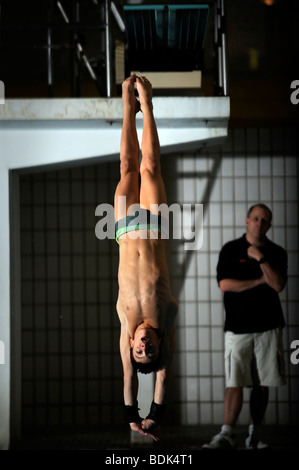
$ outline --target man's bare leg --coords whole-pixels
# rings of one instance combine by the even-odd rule
[[[136,76],[133,75],[124,81],[122,87],[123,109],[123,123],[121,136],[120,153],[120,174],[121,178],[115,193],[115,219],[116,221],[127,216],[127,208],[131,205],[139,202],[139,145],[136,128],[136,114],[140,108],[139,102],[137,100],[134,93],[134,87]],[[118,196],[126,196],[126,202],[125,213],[118,204]]]
[[[144,77],[137,77],[136,81],[141,110],[143,114],[143,131],[141,147],[142,153],[142,159],[140,167],[141,180],[140,197],[140,202],[141,206],[149,210],[151,204],[159,204],[167,202],[166,194],[163,180],[161,175],[160,156],[160,145],[155,121],[153,112],[152,95],[152,87],[149,81]]]
[[[262,424],[267,407],[268,403],[269,391],[268,387],[257,386],[252,388],[250,399],[250,415],[251,413],[250,423],[259,426]]]
[[[228,387],[225,392],[224,407],[224,424],[229,425],[232,427],[235,427],[237,419],[241,411],[243,403],[243,387]]]

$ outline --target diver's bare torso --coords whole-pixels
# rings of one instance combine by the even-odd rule
[[[153,328],[158,328],[161,335],[169,333],[172,328],[177,310],[177,303],[172,294],[171,290],[168,270],[165,257],[165,253],[164,240],[158,239],[140,239],[142,238],[133,239],[126,237],[119,239],[119,270],[118,274],[119,284],[119,293],[117,303],[117,309],[121,324],[127,330],[129,337],[133,338],[135,330],[141,323],[146,322]]]

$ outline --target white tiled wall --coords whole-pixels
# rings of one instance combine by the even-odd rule
[[[299,401],[299,367],[290,363],[290,345],[293,339],[299,338],[298,281],[298,167],[295,134],[289,131],[261,129],[232,129],[229,138],[221,150],[213,148],[206,152],[177,156],[172,175],[182,202],[204,202],[204,242],[201,250],[190,254],[180,252],[177,258],[182,265],[175,272],[174,280],[180,303],[178,334],[177,366],[175,370],[176,391],[175,408],[180,407],[180,419],[183,424],[198,424],[221,423],[223,418],[223,398],[225,389],[223,355],[223,332],[224,312],[221,293],[216,282],[216,268],[219,252],[224,243],[245,233],[245,219],[248,207],[257,202],[264,202],[273,210],[273,226],[268,234],[269,238],[285,247],[289,256],[289,280],[287,286],[280,295],[287,324],[284,333],[285,356],[288,376],[288,386],[270,391],[270,401],[265,423],[279,423],[284,424],[298,421]],[[245,399],[239,422],[247,424],[249,412],[249,390],[244,390]],[[170,163],[173,169],[173,156]],[[186,271],[183,264],[188,263]],[[181,268],[181,277],[177,273]]]
[[[115,162],[79,168],[21,176],[22,310],[23,369],[22,374],[23,404],[23,424],[25,428],[56,426],[89,426],[121,421],[122,389],[122,373],[119,355],[119,324],[115,309],[117,290],[117,244],[113,241],[98,241],[94,235],[96,206],[103,202],[113,203],[113,193],[118,180],[119,164]],[[180,240],[171,242],[171,267],[173,290],[179,301],[177,350],[167,418],[169,423],[194,424],[217,424],[222,422],[224,393],[223,338],[224,313],[221,293],[216,283],[216,268],[219,252],[224,243],[243,234],[247,208],[255,202],[264,202],[273,209],[273,225],[268,237],[286,248],[289,255],[289,281],[281,297],[287,324],[284,334],[288,382],[286,387],[271,390],[266,422],[285,424],[299,421],[299,366],[290,364],[290,343],[299,337],[298,238],[298,166],[294,131],[279,129],[234,129],[223,148],[211,148],[198,153],[163,156],[162,166],[168,195],[169,203],[204,203],[204,237],[202,249],[186,252]],[[247,423],[249,391],[245,389],[245,401],[239,423]]]

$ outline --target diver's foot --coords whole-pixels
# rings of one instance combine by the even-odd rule
[[[122,95],[123,103],[124,107],[127,107],[134,110],[135,114],[140,111],[140,104],[135,95],[135,90],[136,74],[133,74],[125,80],[122,85]]]
[[[153,109],[152,100],[152,86],[148,79],[146,77],[142,76],[143,77],[136,77],[136,83],[137,91],[139,96],[140,106],[142,112],[146,109]]]

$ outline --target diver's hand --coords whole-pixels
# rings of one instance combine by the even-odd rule
[[[152,421],[150,420],[145,420],[141,423],[137,422],[133,423],[130,423],[130,427],[132,431],[137,432],[143,435],[152,437],[153,440],[157,442],[157,441],[161,440],[156,435],[151,432],[147,432],[151,430],[149,429],[143,429],[142,424],[145,421]]]
[[[145,419],[141,422],[142,428],[143,430],[147,431],[151,431],[155,429],[159,426],[159,423],[150,419]]]

